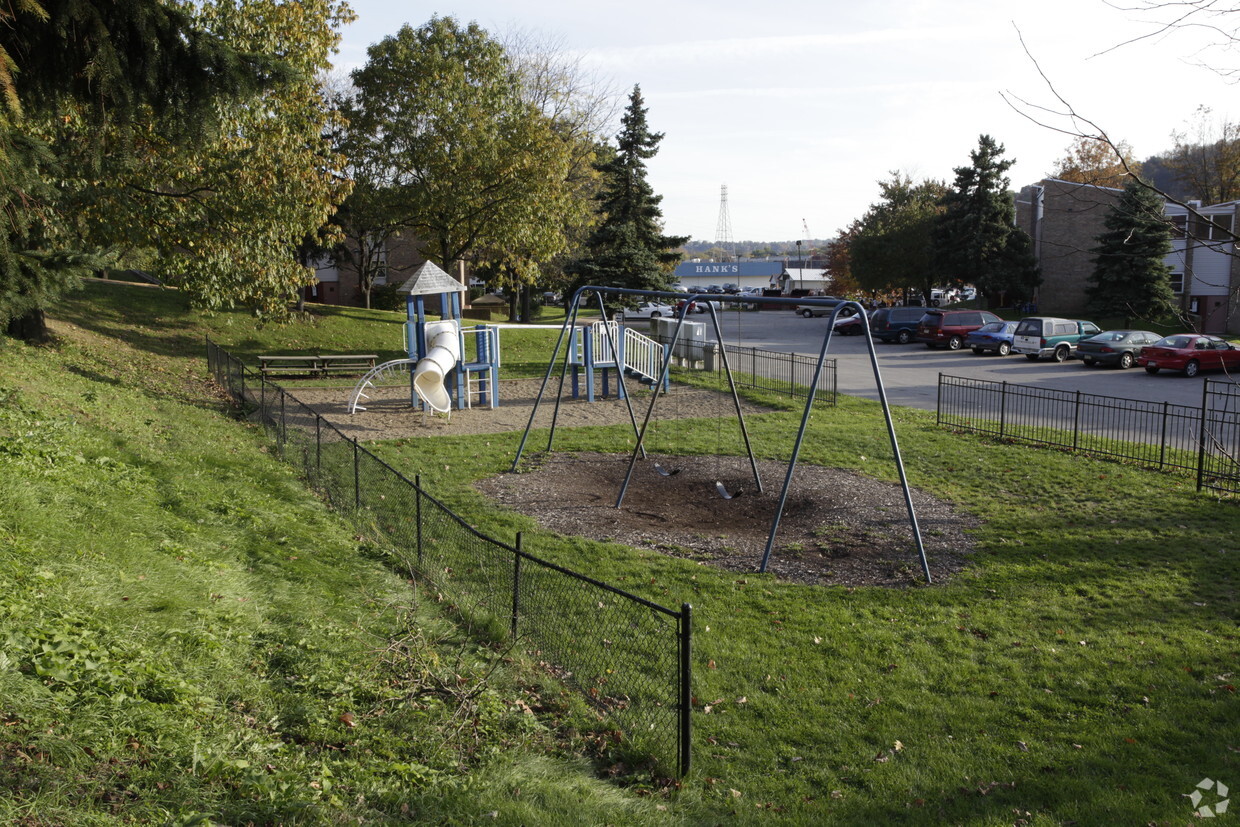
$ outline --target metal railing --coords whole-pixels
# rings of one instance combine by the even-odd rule
[[[656,379],[660,376],[665,349],[659,342],[629,327],[623,327],[623,339],[622,349],[624,368],[642,376]]]
[[[1201,411],[1201,431],[1203,438],[1201,442],[1198,467],[1197,487],[1231,494],[1240,493],[1240,384],[1206,379],[1204,384]]]
[[[780,352],[730,345],[726,346],[728,360],[738,386],[776,393],[798,399],[808,398],[817,362],[816,358],[799,354]],[[837,401],[837,375],[835,359],[825,359],[814,399],[834,407]]]
[[[432,585],[466,616],[494,623],[568,685],[578,690],[599,715],[625,734],[629,750],[651,757],[665,770],[685,774],[690,766],[691,607],[686,603],[675,611],[538,557],[526,550],[520,533],[509,543],[478,531],[428,491],[418,478],[410,480],[280,387],[250,370],[208,339],[207,362],[215,380],[260,421],[286,461],[298,466],[307,482],[323,494],[333,508],[352,517],[361,531],[377,538],[400,569]]]
[[[1201,406],[1112,397],[939,374],[937,421],[938,425],[1019,441],[1068,449],[1093,456],[1138,463],[1154,469],[1197,474],[1198,487],[1233,492],[1240,489],[1240,475],[1235,461],[1240,454],[1240,393],[1234,384],[1206,381]]]

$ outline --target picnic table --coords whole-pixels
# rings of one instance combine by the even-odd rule
[[[285,374],[292,375],[325,376],[335,373],[348,374],[361,374],[374,367],[377,357],[373,354],[318,354],[314,355],[258,355],[260,371],[263,375]]]
[[[324,376],[332,373],[355,374],[361,374],[375,367],[377,355],[371,354],[343,354],[339,355],[319,355],[319,370]]]

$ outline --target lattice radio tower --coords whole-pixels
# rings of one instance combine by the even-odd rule
[[[721,199],[715,241],[716,245],[725,251],[725,258],[730,251],[735,259],[735,253],[728,203],[728,187],[724,183],[721,187]]]

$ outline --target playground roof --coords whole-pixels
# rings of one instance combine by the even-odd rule
[[[397,289],[397,293],[415,295],[427,295],[457,292],[465,292],[467,288],[432,262],[428,261],[421,265],[405,283]]]

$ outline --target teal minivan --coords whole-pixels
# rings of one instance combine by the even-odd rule
[[[1093,322],[1050,317],[1027,317],[1018,323],[1013,340],[1013,352],[1023,354],[1033,362],[1047,355],[1058,362],[1066,361],[1076,348],[1079,341],[1096,335],[1102,331]]]

